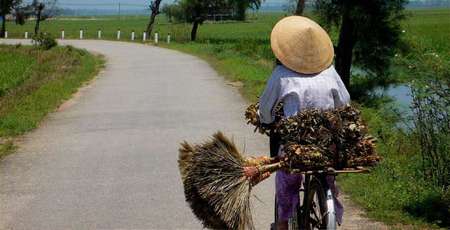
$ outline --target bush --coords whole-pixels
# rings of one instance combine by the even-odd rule
[[[57,46],[57,42],[54,37],[53,38],[50,34],[44,33],[39,33],[38,35],[34,35],[32,38],[33,43],[38,47],[45,50],[48,50],[56,46]]]
[[[411,83],[413,101],[412,105],[414,125],[415,125],[414,133],[418,142],[422,160],[421,172],[426,181],[430,183],[438,192],[412,207],[412,213],[422,213],[428,221],[434,222],[440,226],[450,227],[450,220],[448,217],[450,214],[450,63],[446,57],[441,57],[434,52],[427,52],[425,51],[420,54],[414,54],[416,62],[410,61],[409,67],[413,73],[423,77],[415,80]],[[425,214],[422,210],[428,210]]]
[[[450,186],[450,125],[450,92],[447,85],[438,80],[427,80],[419,83],[415,82],[413,89],[413,101],[414,121],[422,155],[423,163],[423,171],[426,177],[432,181],[437,186],[441,186],[446,187]]]
[[[418,55],[418,62],[410,64],[415,73],[423,77],[412,82],[412,90],[413,102],[412,106],[414,114],[415,131],[417,135],[422,156],[423,164],[423,172],[425,177],[437,186],[442,187],[450,187],[450,91],[450,69],[449,71],[450,64],[431,52],[430,54]]]

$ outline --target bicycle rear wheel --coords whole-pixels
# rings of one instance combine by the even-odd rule
[[[312,176],[310,181],[306,192],[305,203],[304,211],[302,216],[303,220],[300,229],[312,230],[317,229],[323,229],[332,230],[336,229],[336,216],[334,208],[334,201],[332,193],[327,184],[325,180],[321,180],[315,176]]]

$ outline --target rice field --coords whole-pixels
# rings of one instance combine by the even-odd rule
[[[50,33],[56,37],[60,36],[62,30],[64,29],[66,38],[78,39],[80,29],[84,30],[84,38],[89,39],[97,39],[97,30],[102,29],[102,38],[116,40],[117,30],[121,29],[122,40],[130,40],[132,31],[136,31],[136,40],[140,40],[145,29],[147,21],[147,16],[123,16],[121,17],[107,16],[101,17],[63,17],[45,21],[41,25],[41,31]],[[240,39],[249,39],[261,41],[264,43],[259,45],[268,45],[267,41],[272,27],[285,14],[281,13],[260,13],[249,15],[249,20],[246,22],[219,22],[215,23],[207,22],[200,26],[198,36],[199,42],[234,42]],[[407,11],[407,18],[404,23],[405,36],[413,36],[431,47],[435,48],[439,52],[450,51],[450,44],[448,40],[450,36],[450,9],[435,9],[433,10],[411,10]],[[188,40],[191,27],[191,24],[179,23],[173,24],[168,22],[164,15],[157,16],[157,24],[154,31],[159,33],[163,37],[170,33],[173,40],[181,42]],[[34,29],[34,21],[28,21],[24,26],[17,25],[12,22],[7,22],[7,29],[10,38],[23,38],[26,31],[28,31],[30,37]]]

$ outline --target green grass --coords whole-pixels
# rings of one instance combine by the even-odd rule
[[[56,36],[60,36],[60,31],[64,28],[66,38],[79,38],[79,29],[85,30],[85,37],[92,39],[97,38],[97,29],[103,29],[103,38],[115,40],[117,29],[121,29],[123,40],[130,40],[131,31],[135,31],[137,36],[141,38],[142,33],[146,27],[148,17],[144,16],[123,16],[120,20],[116,17],[96,17],[91,19],[87,18],[70,18],[64,17],[54,20],[43,21],[41,25],[41,31],[50,33]],[[207,22],[200,26],[198,35],[200,40],[216,38],[218,39],[257,38],[266,38],[275,22],[283,15],[279,13],[265,13],[251,18],[249,22],[237,22],[211,23]],[[191,26],[190,24],[180,23],[174,24],[168,23],[164,15],[157,16],[157,23],[154,31],[164,35],[171,33],[173,38],[178,41],[184,41],[188,39]],[[24,38],[24,31],[28,31],[30,37],[34,29],[34,21],[28,21],[24,26],[17,25],[12,22],[7,22],[7,29],[11,38]]]
[[[407,19],[404,24],[405,34],[411,36],[410,39],[418,40],[430,49],[448,58],[450,55],[450,44],[449,40],[450,34],[450,9],[437,9],[435,10],[423,10],[409,11],[409,15]]]
[[[0,96],[0,157],[13,150],[12,138],[31,130],[37,127],[42,119],[50,112],[54,110],[65,100],[69,99],[77,89],[96,75],[103,64],[103,58],[92,55],[83,50],[74,49],[73,47],[57,47],[50,50],[43,50],[27,46],[10,46],[0,45],[0,65],[3,67],[0,71],[0,87],[2,93]]]
[[[0,76],[2,76],[0,79],[0,96],[4,95],[8,91],[18,86],[24,82],[27,78],[30,73],[31,68],[28,67],[35,65],[36,61],[32,57],[11,52],[9,53],[3,52],[0,58],[0,63],[6,66],[11,66],[11,68],[0,68]]]

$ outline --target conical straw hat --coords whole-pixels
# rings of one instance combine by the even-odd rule
[[[309,74],[318,73],[328,68],[332,63],[334,55],[334,49],[330,38],[325,30],[315,22],[305,17],[297,16],[292,16],[281,19],[274,27],[271,34],[271,46],[275,55],[281,62],[285,66],[290,69],[300,73]]]

